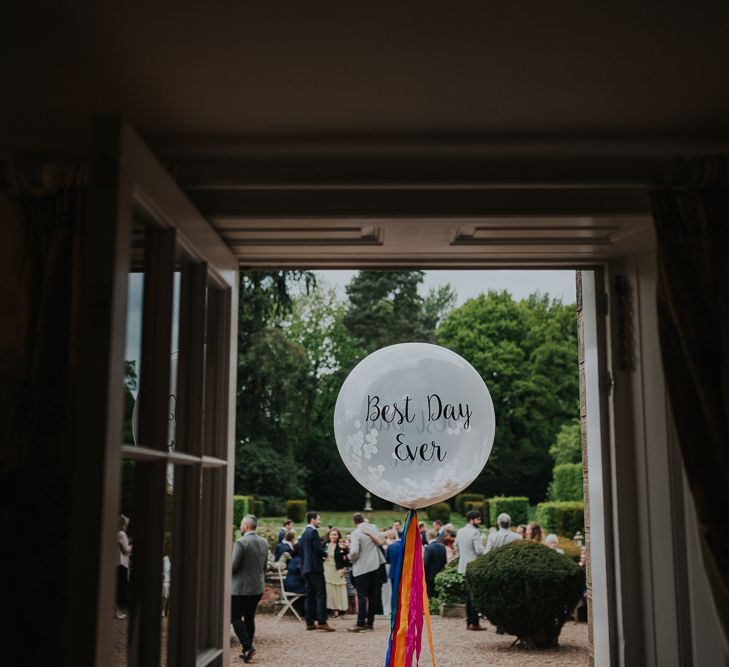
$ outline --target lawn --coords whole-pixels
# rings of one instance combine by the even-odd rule
[[[406,513],[389,510],[378,510],[364,513],[372,523],[382,530],[391,526],[397,520],[404,524]],[[321,511],[321,527],[333,526],[347,532],[353,529],[352,512],[335,512]],[[260,524],[272,524],[280,527],[285,517],[264,517],[260,519]],[[452,513],[450,521],[458,528],[465,524],[465,519],[458,514]],[[427,517],[426,511],[418,515],[419,521],[425,521],[430,528],[432,522]],[[300,523],[295,525],[298,532],[305,527],[305,523]]]

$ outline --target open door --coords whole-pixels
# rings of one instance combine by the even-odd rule
[[[103,425],[103,500],[100,542],[101,561],[98,600],[96,665],[228,665],[229,624],[228,610],[234,450],[234,418],[238,264],[225,245],[131,128],[118,117],[96,117],[93,136],[95,157],[87,217],[93,248],[107,248],[105,255],[88,261],[110,262],[107,311],[112,322],[98,334],[105,336],[108,382],[107,414],[97,419]],[[120,532],[120,515],[130,518],[124,536]],[[90,367],[97,355],[90,355],[85,373],[101,372]],[[98,439],[88,447],[102,447]]]

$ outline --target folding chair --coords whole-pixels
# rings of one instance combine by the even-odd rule
[[[290,592],[286,591],[284,587],[284,574],[285,568],[281,567],[277,568],[280,585],[280,598],[279,602],[282,606],[275,619],[277,624],[288,609],[291,611],[300,622],[302,619],[297,611],[293,606],[294,602],[303,596],[303,594]]]

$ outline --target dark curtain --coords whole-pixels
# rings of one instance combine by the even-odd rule
[[[652,206],[657,236],[658,270],[657,306],[664,372],[686,472],[696,505],[702,550],[718,612],[725,634],[729,636],[729,475],[729,158],[715,157],[677,164],[676,178],[682,185],[652,192]]]
[[[76,371],[78,314],[82,275],[84,189],[77,187],[60,187],[36,179],[33,185],[8,177],[8,170],[0,180],[0,191],[12,203],[12,218],[3,222],[15,247],[1,250],[20,254],[12,276],[5,276],[17,289],[16,297],[3,305],[4,329],[2,352],[6,398],[3,403],[5,452],[1,473],[3,506],[11,511],[4,516],[3,545],[5,582],[2,607],[8,636],[2,647],[12,664],[47,664],[63,646],[64,613],[68,591],[68,559],[74,557],[68,529],[72,503],[74,454],[72,421]]]

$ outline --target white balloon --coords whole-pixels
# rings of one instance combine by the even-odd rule
[[[357,481],[375,495],[407,508],[418,509],[449,498],[469,486],[482,470],[492,449],[495,427],[493,403],[485,383],[473,367],[459,355],[443,347],[424,343],[405,343],[382,348],[369,355],[352,370],[340,389],[334,413],[334,431],[339,452],[347,468]]]

